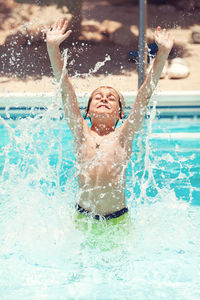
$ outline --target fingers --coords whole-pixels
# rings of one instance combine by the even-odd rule
[[[65,21],[64,19],[60,19],[58,22],[58,30],[61,30]]]
[[[68,26],[68,21],[66,20],[64,20],[63,25],[61,30],[62,34],[64,34]]]
[[[159,26],[158,26],[154,33],[154,37],[157,38],[162,38],[160,37],[166,38],[170,38],[169,32],[168,32],[166,28],[163,29]]]
[[[56,30],[61,31],[62,34],[64,34],[68,26],[68,21],[64,19],[61,19],[56,22],[55,23],[52,27],[52,30]]]
[[[72,31],[73,30],[68,30],[64,35],[64,39],[68,38]]]
[[[161,32],[166,33],[167,31],[166,27],[165,29],[164,27],[162,31],[162,29],[159,25],[155,31],[155,32],[159,33],[157,32]]]
[[[161,27],[159,25],[154,32],[154,35],[157,36],[158,36],[161,31]]]
[[[155,32],[159,33],[166,32],[167,31],[164,27],[163,31],[162,29],[159,25],[155,31]]]
[[[174,36],[173,38],[169,32],[168,32],[166,28],[164,28],[162,29],[159,25],[154,32],[154,37],[155,41],[158,46],[158,47],[162,47],[164,49],[169,50],[173,47],[174,41],[175,43]]]
[[[52,28],[53,30],[57,30],[59,25],[59,21],[55,22],[55,23]]]

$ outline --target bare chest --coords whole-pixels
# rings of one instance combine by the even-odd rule
[[[120,180],[121,176],[126,164],[127,160],[127,154],[125,149],[121,146],[117,137],[111,138],[101,138],[96,139],[89,137],[80,145],[78,157],[79,167],[80,172],[79,176],[81,179],[82,183],[85,183],[105,186],[112,182],[116,182]]]
[[[81,145],[79,153],[82,161],[87,162],[92,161],[96,161],[96,163],[107,164],[112,163],[110,164],[116,163],[125,159],[126,157],[126,153],[124,148],[122,148],[118,140],[118,138],[101,138],[101,137],[96,139],[92,138],[89,138]]]

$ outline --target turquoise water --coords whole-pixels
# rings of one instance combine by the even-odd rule
[[[61,111],[52,107],[48,110],[34,117],[34,114],[25,118],[0,118],[0,267],[0,291],[1,299],[63,299],[200,299],[199,272],[200,255],[199,251],[200,223],[199,213],[200,209],[200,138],[196,134],[200,132],[200,119],[150,119],[145,121],[145,135],[139,134],[133,144],[133,151],[127,174],[127,202],[134,225],[134,231],[131,238],[124,237],[123,246],[109,251],[88,247],[85,235],[77,230],[74,225],[74,205],[78,194],[73,155],[73,140],[66,122],[61,116]]]

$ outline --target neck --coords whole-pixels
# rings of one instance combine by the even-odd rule
[[[95,132],[99,135],[101,136],[106,135],[114,131],[115,131],[115,127],[114,125],[110,126],[112,125],[109,126],[104,124],[97,125],[97,124],[92,123],[91,130]]]

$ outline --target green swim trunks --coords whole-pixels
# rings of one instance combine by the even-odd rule
[[[103,251],[108,251],[118,247],[122,246],[129,237],[130,237],[133,225],[129,212],[128,214],[128,209],[125,210],[127,211],[118,217],[111,218],[106,219],[105,217],[95,218],[92,216],[88,215],[84,209],[84,213],[78,209],[75,216],[75,224],[77,229],[84,234],[85,239],[84,240],[84,244],[92,248],[97,248]]]

